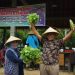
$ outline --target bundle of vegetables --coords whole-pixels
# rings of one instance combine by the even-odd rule
[[[27,18],[28,23],[31,23],[36,24],[37,23],[39,19],[39,15],[36,14],[38,13],[32,13],[28,15]]]
[[[70,24],[70,28],[73,29],[75,26],[75,25],[71,19],[69,20]]]
[[[36,63],[40,63],[41,59],[41,51],[40,50],[36,48],[32,48],[28,46],[26,47],[25,47],[20,51],[21,55],[20,56],[22,60],[23,58],[24,63],[28,64],[29,63],[32,61],[34,61]]]

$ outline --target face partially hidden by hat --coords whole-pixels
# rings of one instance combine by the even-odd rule
[[[59,32],[51,27],[50,27],[42,34],[46,37],[47,37],[48,40],[52,40],[56,38],[55,37],[59,34]]]
[[[10,36],[6,42],[5,45],[8,45],[13,48],[17,48],[17,47],[19,43],[20,41],[21,43],[21,39],[18,38],[13,36]]]

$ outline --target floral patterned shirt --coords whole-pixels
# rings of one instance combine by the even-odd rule
[[[59,50],[62,44],[63,44],[63,40],[62,39],[58,40],[50,40],[50,41],[46,39],[42,39],[44,40],[43,44],[43,48],[42,59],[43,63],[47,65],[54,64],[60,62],[58,61],[59,59]]]

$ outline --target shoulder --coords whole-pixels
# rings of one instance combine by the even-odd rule
[[[13,53],[14,50],[10,48],[7,48],[6,51],[6,53]]]
[[[8,57],[14,56],[14,54],[11,50],[7,50],[6,55]]]

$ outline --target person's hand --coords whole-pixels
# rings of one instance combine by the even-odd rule
[[[30,25],[32,26],[36,25],[35,24],[31,22]]]
[[[35,26],[35,24],[31,22],[29,26],[30,30],[32,26]]]

